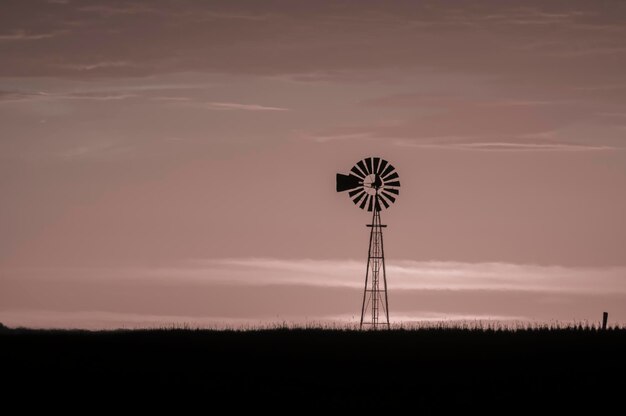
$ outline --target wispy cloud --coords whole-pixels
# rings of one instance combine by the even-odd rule
[[[352,133],[323,134],[297,133],[302,138],[320,143],[326,143],[335,141],[358,140],[384,140],[395,146],[400,147],[457,151],[499,151],[512,152],[516,151],[535,152],[547,151],[552,152],[577,152],[621,150],[623,148],[602,144],[593,144],[569,142],[558,139],[557,131],[551,130],[536,133],[520,134],[516,136],[500,137],[496,135],[460,135],[401,137],[374,131],[356,131]]]
[[[205,101],[184,96],[159,96],[155,97],[152,97],[153,100],[165,102],[172,105],[183,105],[189,107],[199,108],[211,110],[226,111],[241,111],[264,112],[289,111],[288,108],[255,104],[251,104],[230,102],[217,102]]]
[[[221,11],[212,11],[209,10],[198,13],[194,16],[200,20],[217,20],[221,19],[228,20],[259,21],[264,21],[276,16],[276,14],[272,13],[263,13],[259,14],[239,12],[240,13]]]
[[[626,267],[575,267],[501,263],[475,263],[432,261],[397,260],[386,264],[390,287],[397,289],[462,290],[512,290],[584,293],[626,293]],[[152,268],[90,269],[78,268],[48,269],[26,269],[19,271],[8,271],[22,276],[46,274],[71,278],[77,277],[94,280],[133,279],[173,282],[222,283],[245,285],[266,285],[277,284],[362,288],[362,276],[365,270],[363,262],[355,260],[329,260],[262,258],[224,258],[220,259],[202,259],[187,261],[171,267]]]
[[[0,103],[11,103],[20,102],[43,101],[68,100],[95,101],[118,101],[138,97],[138,95],[134,94],[88,93],[56,93],[24,91],[0,91]]]
[[[67,161],[88,158],[108,156],[108,157],[115,156],[126,153],[134,149],[132,146],[122,144],[109,141],[99,140],[101,141],[94,141],[69,148],[57,153],[56,156]]]
[[[120,68],[131,67],[135,65],[127,61],[103,61],[101,62],[90,63],[84,64],[64,64],[59,66],[67,69],[71,69],[79,71],[91,71],[99,69],[108,68]]]
[[[144,268],[79,268],[3,270],[0,280],[0,317],[5,324],[53,326],[106,327],[113,325],[140,325],[182,322],[204,324],[216,322],[246,324],[287,320],[302,323],[309,319],[354,322],[358,318],[364,273],[364,261],[262,258],[227,258],[189,261],[168,267]],[[626,296],[626,267],[589,268],[498,263],[473,263],[400,260],[387,263],[386,267],[393,322],[405,321],[483,319],[539,319],[545,321],[553,319],[582,319],[597,317],[602,308],[609,308],[617,322],[625,318],[624,300]]]
[[[584,91],[617,91],[626,89],[626,83],[621,83],[619,84],[609,84],[591,85],[572,87],[573,90]]]
[[[360,133],[343,134],[317,135],[310,135],[306,134],[303,136],[307,139],[312,140],[319,143],[323,143],[333,141],[338,141],[358,139],[366,139],[372,137],[371,133],[364,132]]]
[[[209,102],[205,104],[207,108],[218,110],[232,110],[255,111],[288,111],[288,108],[269,106],[254,104],[248,104],[225,102]]]
[[[626,47],[622,46],[608,46],[602,47],[596,46],[592,47],[580,49],[568,50],[554,53],[555,56],[566,57],[581,57],[585,56],[608,55],[618,55],[626,53]]]
[[[612,146],[602,145],[592,145],[569,143],[559,143],[555,142],[551,143],[531,142],[500,142],[496,141],[474,142],[438,143],[434,142],[428,143],[424,143],[413,140],[399,139],[394,141],[395,146],[420,148],[427,149],[459,150],[470,151],[561,151],[576,152],[617,150],[618,148]]]
[[[0,42],[5,41],[25,41],[46,39],[55,37],[62,34],[67,33],[67,31],[63,30],[54,31],[45,33],[32,33],[22,30],[18,30],[8,34],[0,34]]]
[[[176,91],[201,90],[215,87],[220,84],[207,82],[201,83],[196,83],[192,82],[186,83],[170,83],[170,82],[142,84],[135,82],[132,84],[114,84],[107,86],[97,86],[83,85],[75,86],[73,90],[78,90],[72,94],[125,94],[132,94],[145,93],[148,98],[167,100],[168,99],[177,99],[177,96],[155,96],[150,94],[165,91]],[[188,97],[183,98],[188,99]]]
[[[559,96],[521,93],[517,94],[491,94],[474,92],[463,95],[427,93],[411,93],[395,94],[362,100],[360,106],[381,108],[382,114],[399,108],[397,119],[392,123],[374,119],[351,125],[338,125],[307,134],[307,138],[322,143],[338,140],[366,139],[396,146],[429,149],[476,151],[575,152],[620,150],[609,136],[599,134],[592,139],[572,132],[572,125],[592,122],[594,116],[580,99],[571,96]]]
[[[57,97],[61,99],[76,100],[106,101],[115,101],[124,100],[137,97],[139,96],[135,94],[88,94],[75,94],[73,95],[61,95]]]
[[[153,97],[152,99],[157,101],[176,102],[189,102],[194,100],[190,97],[180,96],[156,96],[158,97]]]
[[[78,11],[86,13],[94,13],[106,16],[125,15],[148,14],[161,14],[166,12],[161,9],[136,3],[127,3],[120,6],[104,5],[106,4],[96,5],[88,5],[77,8]]]
[[[569,99],[545,99],[521,97],[470,97],[450,95],[436,95],[421,93],[403,93],[364,100],[360,102],[361,105],[379,107],[433,107],[450,109],[455,108],[498,107],[539,107],[563,105],[574,104],[576,101]]]
[[[604,268],[572,268],[568,267],[499,263],[423,262],[407,260],[401,260],[387,263],[387,271],[390,277],[390,287],[406,289],[469,289],[557,291],[595,293],[614,292],[626,293],[626,267]],[[362,280],[354,277],[364,274],[363,262],[350,260],[322,260],[300,259],[289,260],[266,258],[236,258],[234,259],[200,260],[190,263],[198,267],[187,271],[194,277],[199,270],[207,276],[239,276],[238,280],[256,284],[285,283],[330,286],[362,287]]]
[[[58,91],[58,87],[51,91],[27,89],[0,89],[0,103],[5,102],[27,101],[32,100],[52,100],[56,99],[73,100],[91,100],[95,101],[120,100],[142,97],[153,100],[170,101],[192,101],[193,99],[187,96],[177,95],[179,96],[155,95],[161,93],[175,91],[181,94],[189,90],[201,90],[215,87],[217,83],[165,83],[132,84],[128,85],[124,83],[100,86],[87,84],[76,84],[65,90]]]

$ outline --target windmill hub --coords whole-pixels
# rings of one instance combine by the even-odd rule
[[[375,174],[371,174],[364,179],[363,184],[365,190],[368,195],[376,195],[377,191],[383,187],[383,183],[379,175]]]
[[[380,215],[382,208],[389,208],[391,204],[395,203],[400,187],[399,176],[394,167],[385,160],[377,157],[369,157],[358,162],[351,169],[349,175],[337,174],[336,181],[336,192],[348,191],[349,196],[355,205],[372,213],[372,222],[366,226],[370,227],[370,234],[368,256],[360,326],[369,325],[374,329],[382,325],[390,328],[384,251],[382,230],[387,226],[381,224]],[[367,311],[371,313],[371,321],[363,321]],[[380,322],[381,309],[385,320]],[[380,279],[382,275],[383,289],[380,288]]]

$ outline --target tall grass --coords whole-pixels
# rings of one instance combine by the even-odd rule
[[[200,332],[253,332],[276,331],[305,331],[317,332],[321,331],[336,332],[356,332],[361,331],[358,323],[348,323],[319,321],[311,321],[304,324],[300,322],[281,321],[269,323],[229,325],[225,324],[217,324],[209,326],[198,326],[183,322],[174,324],[151,326],[130,329],[126,328],[95,330],[68,328],[35,329],[23,327],[10,328],[0,323],[0,333],[37,332],[69,332],[82,333],[105,332]],[[562,322],[558,321],[544,322],[479,320],[465,320],[449,321],[426,321],[393,323],[390,327],[390,332],[414,332],[419,331],[438,332],[454,331],[469,332],[505,332],[560,331],[599,332],[603,331],[600,324],[587,321]],[[626,331],[626,324],[615,324],[607,326],[606,331]],[[364,325],[362,332],[376,331],[375,332],[387,331],[387,327],[381,326],[377,330]]]

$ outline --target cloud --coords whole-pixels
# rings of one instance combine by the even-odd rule
[[[66,64],[60,65],[60,67],[80,71],[92,71],[97,69],[108,68],[119,68],[136,66],[131,63],[126,61],[104,61],[88,64]]]
[[[0,278],[0,320],[9,325],[98,327],[141,326],[191,323],[197,325],[251,325],[287,321],[301,324],[314,321],[356,322],[359,317],[365,268],[364,261],[261,258],[231,258],[188,261],[171,267],[139,268],[54,268],[4,270]],[[612,322],[623,322],[626,318],[626,267],[584,268],[497,263],[428,262],[404,260],[387,263],[387,274],[392,322],[448,321],[470,319],[539,321],[589,319],[598,319],[601,310],[610,310]]]
[[[268,106],[253,104],[231,103],[225,102],[208,102],[205,107],[218,110],[232,110],[255,111],[289,111],[288,108]]]
[[[77,11],[87,13],[93,13],[109,17],[119,15],[131,15],[155,13],[160,14],[165,13],[165,11],[158,8],[144,5],[137,3],[128,3],[120,6],[104,5],[106,4],[82,6],[77,8]]]
[[[600,47],[596,46],[594,47],[580,49],[568,50],[561,52],[555,53],[555,55],[563,57],[579,57],[584,56],[607,55],[615,55],[622,54],[626,53],[626,47],[622,46],[608,47]]]
[[[116,101],[139,97],[135,94],[112,94],[106,93],[102,94],[94,93],[55,93],[24,91],[0,91],[0,104],[7,103],[41,101],[71,100],[90,101]]]
[[[269,285],[273,284],[360,288],[365,270],[363,261],[263,258],[225,258],[191,260],[172,267],[152,268],[97,268],[25,269],[6,272],[24,277],[47,275],[72,279],[79,278],[94,282],[101,280],[122,279],[158,281],[163,282],[190,282],[205,284]],[[604,294],[613,293],[626,294],[626,267],[573,267],[502,263],[476,263],[397,260],[386,264],[390,288],[411,290],[508,290]]]
[[[553,143],[529,142],[499,142],[495,141],[487,142],[469,142],[447,143],[422,143],[411,140],[398,139],[394,141],[394,145],[404,147],[411,147],[427,149],[461,150],[468,151],[564,151],[571,152],[594,151],[605,151],[616,150],[620,148],[610,146],[599,146],[580,144],[551,142]]]
[[[461,96],[419,92],[415,93],[406,93],[384,96],[361,101],[359,104],[365,106],[398,108],[417,107],[443,108],[448,110],[453,109],[482,108],[491,109],[499,107],[536,107],[559,106],[575,104],[578,102],[572,99],[552,99],[519,97],[521,98],[469,96]]]
[[[289,111],[289,108],[262,105],[256,104],[249,104],[229,102],[209,102],[182,96],[163,96],[161,97],[153,97],[151,98],[157,101],[162,101],[174,105],[184,105],[190,107],[212,110],[231,111],[241,111],[264,112]]]
[[[587,91],[613,91],[626,90],[626,84],[600,84],[598,85],[589,85],[577,87],[573,87],[574,90]]]
[[[468,91],[461,95],[427,92],[394,94],[358,101],[358,107],[375,108],[385,116],[350,124],[339,124],[303,135],[320,143],[336,140],[363,139],[404,147],[473,151],[538,151],[561,152],[608,151],[621,149],[614,140],[615,132],[609,131],[606,124],[596,123],[597,113],[589,111],[590,102],[574,94],[557,96],[544,95],[534,91],[521,91],[517,94],[495,93],[486,89],[482,91]],[[576,133],[586,124],[594,125],[593,136]],[[607,110],[615,107],[606,105]]]
[[[212,88],[221,85],[215,82],[199,82],[173,83],[166,80],[157,84],[153,79],[147,79],[153,82],[144,83],[140,80],[131,79],[132,83],[125,82],[119,83],[114,82],[110,84],[101,85],[95,84],[76,84],[72,85],[72,90],[77,92],[65,93],[66,95],[75,94],[81,94],[85,95],[90,94],[127,94],[144,93],[149,94],[164,91],[175,91],[200,90]],[[156,96],[146,95],[146,97],[166,100],[170,98],[169,96]]]
[[[105,2],[98,4],[69,3],[62,7],[35,7],[33,2],[26,0],[10,7],[0,23],[9,28],[20,22],[9,35],[13,39],[17,29],[35,37],[43,22],[47,22],[48,34],[72,24],[72,32],[54,44],[54,55],[49,47],[33,48],[27,56],[17,49],[5,52],[0,74],[11,75],[74,77],[76,69],[54,65],[60,62],[70,62],[78,56],[97,58],[104,62],[137,61],[141,67],[118,67],[115,74],[103,66],[84,71],[81,76],[90,76],[97,72],[113,77],[138,76],[189,71],[273,75],[348,72],[357,78],[364,71],[383,71],[394,68],[404,68],[411,72],[424,67],[459,73],[479,73],[515,81],[533,82],[548,86],[555,80],[577,79],[580,83],[596,77],[580,77],[589,72],[589,62],[582,66],[573,66],[558,55],[573,45],[582,45],[587,50],[603,50],[598,56],[603,62],[593,70],[614,79],[622,78],[619,64],[607,65],[612,58],[609,52],[625,47],[620,33],[604,29],[619,30],[624,14],[623,7],[603,8],[595,4],[564,4],[553,8],[535,0],[522,8],[502,2],[483,0],[471,5],[442,3],[424,4],[396,2],[389,4],[352,4],[339,8],[326,0],[308,5],[286,2],[256,4],[252,1],[215,3],[187,2],[176,8],[166,1],[138,2]],[[542,42],[555,46],[547,57],[519,46]],[[558,27],[559,30],[543,31],[543,26]],[[156,43],[145,43],[150,38],[161,39]],[[586,54],[572,59],[587,59]],[[380,59],[371,59],[372,53]]]
[[[171,105],[178,105],[197,108],[220,111],[272,112],[281,112],[290,111],[290,108],[257,104],[230,102],[209,101],[195,97],[179,95],[154,95],[160,91],[208,88],[215,84],[181,84],[113,86],[109,88],[79,88],[77,92],[54,92],[19,90],[0,90],[0,104],[66,101],[91,101],[95,102],[118,101],[133,99],[149,100]]]
[[[366,139],[372,137],[370,133],[363,132],[361,133],[341,134],[329,135],[315,135],[303,134],[302,136],[307,139],[312,140],[319,143],[323,143],[333,141],[337,141],[359,139]]]
[[[580,152],[620,150],[624,148],[608,145],[595,145],[552,140],[540,141],[531,141],[524,136],[506,141],[488,136],[483,137],[477,136],[442,136],[440,137],[431,137],[401,138],[391,137],[383,138],[394,146],[411,148],[462,151],[488,151],[511,152]],[[302,137],[321,143],[344,140],[384,140],[371,132],[328,135],[302,135]]]
[[[193,99],[189,97],[179,96],[158,96],[152,98],[153,100],[160,101],[182,102],[188,102],[193,101]]]
[[[276,17],[277,15],[273,13],[265,13],[259,14],[239,12],[228,12],[212,11],[208,10],[195,16],[200,19],[213,20],[223,19],[230,20],[257,21],[265,21],[273,17]]]
[[[626,293],[626,267],[604,268],[571,268],[559,266],[547,266],[499,263],[424,262],[402,260],[387,263],[390,287],[406,289],[428,289],[451,290],[459,289],[556,291],[586,293]],[[348,260],[319,260],[299,259],[291,260],[260,258],[201,260],[192,263],[209,276],[236,275],[241,279],[257,284],[282,283],[335,286],[361,287],[362,283],[360,278],[354,278],[364,273],[363,262]],[[199,271],[189,270],[192,276]]]
[[[174,96],[154,96],[155,93],[171,91],[201,90],[216,87],[218,83],[200,82],[175,83],[164,81],[160,83],[131,81],[132,83],[125,82],[117,83],[73,83],[62,90],[54,83],[50,83],[51,91],[33,89],[29,80],[18,83],[22,88],[0,89],[0,103],[7,102],[15,102],[53,100],[87,100],[98,101],[121,100],[142,97],[147,99],[167,101],[191,101],[190,97]],[[6,86],[13,84],[7,81]]]
[[[68,32],[65,30],[59,30],[46,33],[29,33],[24,30],[17,30],[10,34],[0,34],[0,42],[7,41],[25,41],[47,39],[52,38],[57,36]]]
[[[115,143],[111,141],[103,141],[101,140],[83,144],[69,148],[57,153],[56,156],[62,159],[68,160],[72,160],[105,156],[109,157],[113,157],[128,153],[129,151],[133,150],[133,146],[126,145],[119,143]]]
[[[358,127],[336,129],[337,133],[332,132],[319,134],[311,133],[298,133],[299,137],[319,143],[326,143],[335,141],[358,140],[383,141],[393,146],[411,148],[459,151],[541,152],[580,152],[620,150],[624,148],[606,144],[594,144],[573,142],[559,139],[559,132],[555,130],[541,131],[530,133],[514,135],[496,135],[482,134],[470,135],[408,136],[412,132],[403,132],[402,136],[393,134],[393,126],[398,126],[398,123],[382,123],[377,126],[371,126],[378,130],[365,131]],[[392,128],[387,134],[385,124]]]
[[[137,97],[139,96],[135,94],[78,94],[64,95],[53,96],[58,99],[77,100],[105,101],[115,101],[124,100]]]

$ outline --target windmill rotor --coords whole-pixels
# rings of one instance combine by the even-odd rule
[[[360,208],[371,212],[375,209],[378,212],[389,207],[395,202],[399,192],[400,185],[399,176],[394,166],[384,159],[377,157],[369,157],[359,161],[350,169],[350,173],[346,175],[338,173],[336,177],[336,188],[337,192],[343,192],[347,191],[352,202]]]

